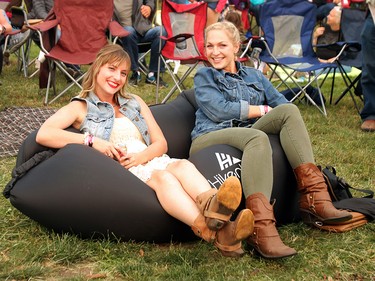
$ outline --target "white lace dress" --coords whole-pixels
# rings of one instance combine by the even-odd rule
[[[142,151],[148,147],[144,142],[142,136],[139,131],[137,127],[126,117],[122,117],[120,118],[115,118],[114,124],[110,138],[110,142],[122,146],[126,146],[127,150],[127,153],[137,153]],[[130,168],[129,171],[142,180],[142,181],[147,182],[151,177],[152,172],[155,170],[165,170],[168,165],[173,162],[178,161],[178,159],[170,158],[168,155],[164,154],[162,156],[156,157],[147,163]]]

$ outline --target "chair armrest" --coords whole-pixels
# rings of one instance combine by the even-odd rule
[[[25,21],[25,24],[28,25],[33,25],[41,23],[43,20],[44,19],[29,19]]]
[[[355,41],[346,42],[344,41],[340,41],[330,44],[318,44],[313,46],[313,47],[320,48],[326,48],[331,50],[340,51],[343,49],[347,49],[350,51],[355,52],[359,52],[361,49],[361,45],[359,42]]]
[[[338,42],[336,43],[343,47],[345,46],[346,50],[352,52],[357,52],[361,51],[362,47],[361,48],[361,43],[356,41],[348,41],[344,42]]]
[[[183,33],[173,36],[169,37],[161,36],[161,40],[162,39],[166,41],[169,41],[177,43],[182,41],[183,40],[190,39],[188,38],[194,37],[194,34],[188,33]]]
[[[315,50],[324,49],[333,51],[337,54],[329,60],[331,61],[329,62],[334,62],[340,59],[340,58],[344,52],[353,53],[357,53],[361,51],[361,45],[359,42],[355,41],[346,42],[344,41],[339,41],[331,44],[319,44],[312,46],[317,49]]]
[[[109,24],[109,30],[112,36],[117,37],[125,37],[129,35],[129,32],[124,29],[117,21],[111,21]]]
[[[58,25],[58,21],[57,19],[53,19],[53,20],[44,21],[37,24],[31,25],[30,24],[29,28],[36,31],[44,32],[50,30],[52,28],[56,27]]]

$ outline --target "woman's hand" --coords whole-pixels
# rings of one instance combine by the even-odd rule
[[[97,150],[109,157],[113,159],[120,159],[121,155],[120,156],[120,151],[118,146],[116,146],[110,142],[96,137],[94,137],[92,147]]]
[[[266,105],[250,105],[249,108],[249,112],[248,117],[249,119],[253,118],[257,118],[261,117],[266,114],[273,109],[271,108],[273,107]]]
[[[138,153],[129,153],[125,155],[122,155],[118,160],[121,165],[127,169],[128,169],[132,167],[140,165],[144,163],[140,154]]]
[[[314,35],[317,37],[321,37],[319,36],[323,35],[324,31],[325,31],[325,27],[320,27],[316,28]]]

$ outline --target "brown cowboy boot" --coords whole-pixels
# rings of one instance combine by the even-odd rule
[[[215,241],[216,237],[216,231],[213,231],[208,228],[206,223],[205,221],[205,217],[202,215],[198,215],[191,227],[195,235],[201,238],[207,242],[212,243]]]
[[[232,214],[238,207],[241,201],[242,195],[242,188],[239,179],[233,176],[227,178],[218,190],[214,188],[211,189],[198,195],[196,199],[196,203],[200,211],[206,218],[206,223],[209,229],[216,231],[220,229],[229,221]]]
[[[253,212],[255,221],[253,234],[246,240],[262,257],[273,259],[291,256],[297,254],[296,250],[289,247],[284,244],[281,239],[276,228],[276,222],[273,211],[273,207],[263,193],[256,193],[247,197],[245,206]]]
[[[322,173],[318,167],[312,163],[306,163],[297,167],[294,171],[297,181],[298,189],[301,194],[300,196],[299,205],[303,221],[308,224],[315,225],[319,223],[333,224],[349,220],[353,217],[349,212],[336,209],[333,205]]]
[[[235,221],[231,221],[226,224],[223,228],[218,231],[216,236],[215,245],[220,251],[223,256],[230,257],[240,257],[244,255],[244,251],[242,249],[242,240],[246,239],[253,232],[254,222],[254,217],[252,212],[248,209],[243,209],[238,215]]]

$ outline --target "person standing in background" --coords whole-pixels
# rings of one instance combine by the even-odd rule
[[[364,98],[364,107],[360,114],[362,121],[361,130],[368,132],[375,132],[375,52],[374,54],[375,46],[375,25],[374,21],[375,5],[375,0],[367,0],[368,5],[370,10],[368,13],[361,36],[362,52],[363,57],[362,72],[361,82],[362,86],[362,91]]]

